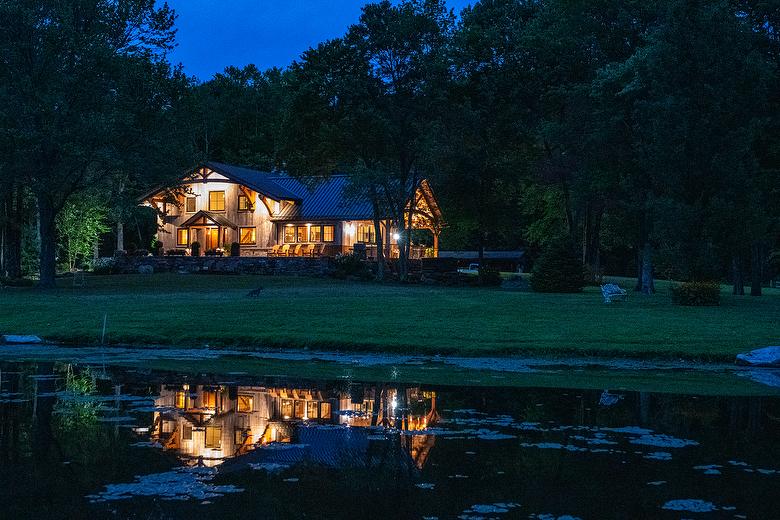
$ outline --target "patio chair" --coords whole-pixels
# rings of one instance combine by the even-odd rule
[[[302,246],[301,244],[297,244],[294,249],[291,255],[289,256],[301,256],[301,250]]]
[[[323,256],[323,253],[325,246],[324,244],[318,244],[313,248],[312,252],[312,256],[315,257]]]
[[[281,246],[279,244],[275,244],[267,253],[267,256],[271,257],[274,256],[279,256]]]
[[[308,245],[303,246],[302,253],[303,256],[312,257],[314,256],[314,251],[315,245],[313,244],[306,244]]]
[[[289,256],[290,244],[284,244],[281,248],[277,256]]]
[[[604,303],[610,303],[615,300],[625,301],[628,295],[626,291],[615,284],[606,284],[601,286],[602,294],[604,298]]]

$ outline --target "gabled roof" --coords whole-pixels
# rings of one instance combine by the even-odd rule
[[[372,204],[367,200],[358,196],[348,196],[346,189],[349,183],[348,175],[339,174],[321,178],[308,178],[307,182],[282,174],[278,174],[271,179],[279,186],[295,194],[301,203],[284,207],[274,216],[274,220],[313,220],[324,219],[351,220],[369,220],[373,217]]]
[[[179,227],[190,227],[194,225],[205,225],[207,220],[219,226],[236,229],[237,225],[220,214],[201,210],[196,213],[180,225]]]
[[[290,200],[297,201],[300,199],[295,194],[272,180],[274,174],[251,169],[217,162],[209,161],[202,165],[234,181],[244,185],[251,189],[269,197],[275,200]]]

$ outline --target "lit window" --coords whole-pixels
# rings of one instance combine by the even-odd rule
[[[205,448],[219,449],[221,446],[221,427],[215,427],[207,426],[205,429]]]
[[[185,228],[181,228],[177,230],[177,245],[182,246],[187,246],[189,242],[189,230]]]
[[[185,204],[185,211],[188,213],[194,213],[196,210],[196,197],[192,196],[190,197],[186,197]]]
[[[295,241],[295,228],[292,226],[286,226],[284,229],[284,242],[287,243],[294,243]]]
[[[308,227],[306,226],[298,226],[297,229],[297,241],[301,243],[310,241],[308,239]]]
[[[375,242],[375,230],[373,224],[359,224],[357,228],[357,242],[367,243],[371,243]]]
[[[238,200],[238,211],[253,211],[254,209],[253,205],[248,197],[244,195],[239,195]]]
[[[307,404],[307,417],[310,419],[315,419],[319,418],[319,409],[318,402],[314,401],[308,401]]]
[[[240,244],[256,244],[256,227],[241,227],[240,230]]]
[[[216,408],[216,391],[204,391],[202,394],[202,406],[206,408]]]
[[[177,392],[176,391],[175,400],[175,407],[181,409],[185,408],[185,392],[181,391]]]
[[[323,236],[322,240],[325,242],[333,242],[334,240],[334,226],[330,225],[325,225],[327,226],[323,226]]]
[[[322,227],[320,226],[311,226],[310,229],[309,237],[311,242],[321,242],[322,240]]]
[[[292,401],[290,400],[282,400],[281,405],[281,414],[284,418],[288,418],[292,416]]]
[[[294,416],[297,418],[303,418],[304,416],[305,401],[301,401],[297,400],[294,403]]]
[[[250,395],[238,395],[237,404],[238,412],[251,412],[253,409],[253,397]]]
[[[322,402],[320,405],[320,418],[325,419],[330,419],[331,415],[331,404],[328,402]]]
[[[209,194],[209,211],[225,211],[225,191],[210,191]]]

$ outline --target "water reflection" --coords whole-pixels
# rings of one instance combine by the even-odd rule
[[[67,364],[0,364],[0,517],[71,518],[182,518],[194,516],[243,518],[358,517],[393,518],[636,518],[678,518],[696,513],[696,518],[773,518],[780,505],[776,490],[780,480],[780,401],[770,396],[744,398],[567,389],[454,387],[298,379],[293,377],[199,376],[111,369],[88,369]]]
[[[436,406],[436,392],[404,387],[351,385],[345,390],[326,385],[296,386],[243,386],[231,384],[211,385],[182,383],[162,385],[154,405],[150,438],[166,449],[176,451],[188,464],[209,467],[219,465],[229,458],[240,456],[273,443],[305,445],[306,449],[269,451],[265,457],[254,456],[245,463],[256,463],[261,459],[267,464],[299,462],[306,460],[334,466],[368,462],[365,458],[346,454],[355,450],[367,453],[377,444],[386,444],[390,439],[377,434],[386,429],[415,433],[401,435],[400,447],[416,468],[421,469],[434,442],[434,436],[425,434],[427,428],[436,424],[439,418]],[[341,428],[323,428],[327,424],[359,429],[348,434]],[[339,458],[337,451],[345,452]]]

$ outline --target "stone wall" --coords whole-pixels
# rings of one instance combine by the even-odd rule
[[[121,274],[144,273],[185,273],[244,274],[310,276],[328,276],[334,271],[333,259],[326,257],[313,258],[299,257],[285,257],[279,258],[257,257],[215,257],[161,256],[159,257],[131,257],[115,258],[114,263],[114,271]]]

